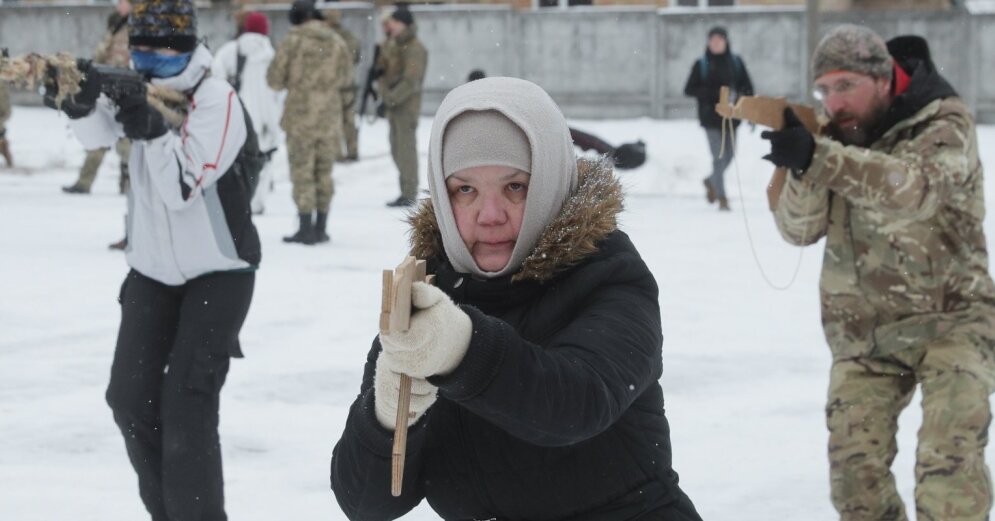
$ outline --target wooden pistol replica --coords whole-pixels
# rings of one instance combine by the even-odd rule
[[[814,109],[808,106],[788,103],[785,98],[777,98],[758,96],[750,96],[739,98],[734,106],[729,100],[729,87],[722,87],[720,91],[720,99],[715,108],[717,113],[724,118],[744,120],[776,130],[782,129],[784,125],[784,109],[790,106],[808,131],[815,135],[819,135],[821,124]],[[772,212],[776,209],[779,196],[786,181],[787,169],[778,167],[775,171],[768,185],[767,192],[769,207]]]
[[[423,281],[430,284],[434,282],[434,276],[426,276],[427,271],[426,262],[409,255],[395,270],[383,270],[382,305],[380,319],[380,335],[405,331],[409,328],[412,309],[412,284],[417,281]],[[395,498],[401,495],[407,439],[408,421],[410,417],[410,404],[411,378],[406,375],[401,375],[392,453],[392,472],[391,493]]]

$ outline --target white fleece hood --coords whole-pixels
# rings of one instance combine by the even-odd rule
[[[453,89],[442,102],[435,116],[430,139],[428,178],[430,192],[446,254],[456,270],[483,278],[493,278],[515,273],[520,269],[524,260],[532,251],[542,233],[559,213],[567,197],[578,188],[578,175],[574,147],[566,120],[556,104],[545,91],[534,83],[515,78],[497,77],[474,81]],[[450,203],[443,172],[443,138],[447,127],[454,118],[466,111],[497,111],[521,128],[528,138],[532,153],[532,167],[522,226],[508,265],[498,272],[485,272],[478,267],[460,236]]]

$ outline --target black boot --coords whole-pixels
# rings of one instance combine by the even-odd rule
[[[329,242],[330,238],[326,231],[328,213],[317,212],[314,228],[315,243],[322,243]]]
[[[315,240],[314,227],[311,214],[300,214],[299,217],[300,220],[299,229],[294,235],[285,237],[284,236],[283,241],[289,243],[297,243],[309,245],[315,244]]]

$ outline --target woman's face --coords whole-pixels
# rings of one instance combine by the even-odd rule
[[[501,166],[483,166],[464,169],[453,174],[446,181],[447,190],[460,236],[480,269],[489,272],[498,272],[508,264],[520,231],[524,213],[530,175],[514,168]]]

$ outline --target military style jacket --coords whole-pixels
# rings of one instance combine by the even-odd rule
[[[391,433],[381,427],[374,415],[374,368],[381,349],[378,339],[369,354],[360,394],[353,405],[331,463],[331,484],[339,503],[350,520],[396,520],[425,499],[442,519],[617,521],[647,520],[697,520],[671,466],[669,426],[663,410],[661,332],[657,283],[628,237],[616,228],[616,216],[622,207],[621,189],[608,158],[597,163],[583,159],[578,165],[579,185],[516,274],[481,281],[456,271],[447,260],[434,211],[427,201],[412,219],[413,255],[427,259],[437,285],[469,314],[475,331],[465,358],[452,374],[429,378],[439,389],[438,399],[409,431],[403,493],[396,498],[390,496]],[[684,503],[685,515],[675,512],[674,503]]]
[[[826,136],[817,137],[812,164],[800,179],[790,177],[780,197],[775,219],[782,236],[791,244],[806,245],[827,237],[820,287],[823,329],[835,357],[882,356],[911,346],[966,331],[995,339],[995,288],[988,272],[987,242],[981,225],[984,217],[983,175],[971,113],[926,56],[899,62],[912,78],[908,90],[895,98],[870,148],[846,146]]]
[[[389,45],[385,45],[382,49],[384,68],[384,74],[381,80],[383,98],[388,114],[402,114],[409,117],[417,117],[421,109],[422,88],[426,71],[428,57],[426,49],[418,39],[416,26],[412,25],[396,37],[389,40]]]
[[[103,39],[94,51],[93,60],[98,63],[128,69],[131,58],[129,48],[127,16],[122,16],[115,12],[108,18],[108,29]]]
[[[351,65],[348,71],[343,73],[348,75],[348,79],[340,88],[344,108],[345,107],[350,107],[354,104],[358,90],[358,86],[355,81],[355,66],[360,62],[361,56],[361,45],[359,39],[339,22],[331,22],[330,20],[329,25],[336,34],[342,39],[346,46]]]
[[[352,65],[345,42],[321,20],[311,20],[292,28],[278,48],[267,72],[267,82],[271,88],[278,91],[286,89],[287,94],[281,126],[291,139],[296,136],[341,135],[342,106],[340,88],[352,80]]]

